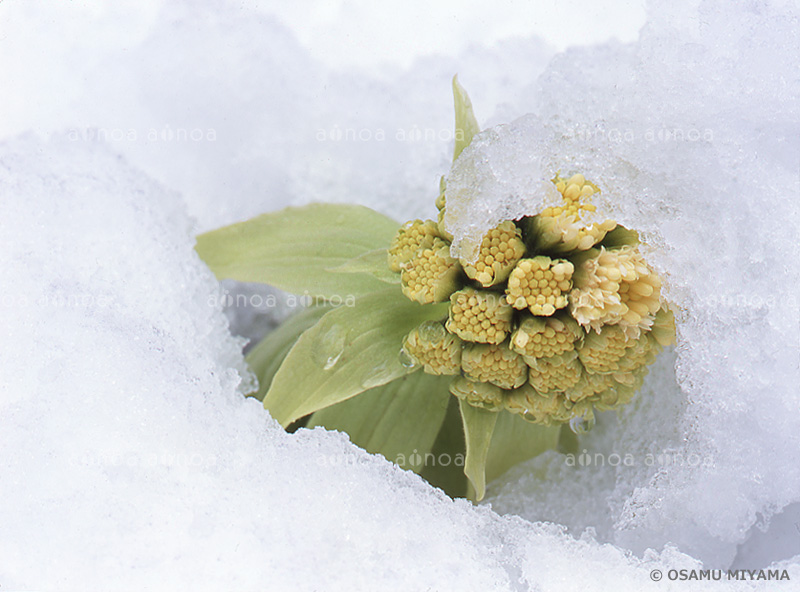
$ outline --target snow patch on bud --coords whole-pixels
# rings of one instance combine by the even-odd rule
[[[454,237],[451,252],[454,257],[473,263],[477,262],[482,241],[487,232],[506,220],[516,220],[542,209],[546,195],[558,194],[538,160],[537,138],[518,126],[501,125],[486,130],[476,135],[455,161],[447,178],[446,191],[446,213],[444,217],[444,228]],[[521,158],[508,158],[509,145],[519,149],[525,156]]]

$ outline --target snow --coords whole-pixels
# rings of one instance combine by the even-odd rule
[[[671,581],[650,582],[650,570],[775,566],[800,579],[797,514],[800,492],[797,391],[800,368],[796,249],[798,222],[797,76],[789,67],[797,56],[797,16],[792,5],[749,3],[734,9],[720,2],[654,4],[638,42],[572,48],[548,62],[554,50],[533,37],[499,41],[502,25],[465,50],[472,20],[435,57],[416,47],[411,69],[376,55],[370,70],[336,66],[307,32],[293,33],[293,13],[241,5],[186,2],[54,3],[18,3],[0,2],[0,55],[25,57],[0,61],[0,110],[0,263],[5,283],[0,302],[0,589],[45,589],[553,590],[670,589]],[[484,125],[516,121],[486,133],[462,155],[451,176],[450,191],[470,185],[470,165],[487,167],[478,193],[512,212],[553,170],[579,168],[603,187],[601,209],[642,231],[649,257],[665,277],[668,297],[680,307],[678,345],[656,362],[640,396],[617,416],[604,414],[581,445],[593,461],[572,463],[552,452],[516,468],[493,486],[483,507],[451,500],[415,476],[354,447],[340,434],[317,430],[285,435],[256,402],[240,397],[251,383],[235,333],[252,338],[288,313],[279,293],[218,283],[192,251],[194,233],[289,204],[319,200],[368,204],[400,219],[430,215],[439,175],[448,171],[452,120],[448,78],[457,70]],[[278,304],[265,310],[223,308],[224,293],[276,294]],[[674,589],[791,589],[787,583],[677,582]],[[519,176],[520,157],[533,163],[538,174]],[[633,464],[611,464],[612,454],[633,456]]]
[[[594,525],[601,537],[636,551],[670,542],[714,565],[730,563],[750,528],[798,499],[800,479],[800,425],[796,411],[800,368],[800,301],[797,296],[800,274],[795,255],[800,218],[798,203],[797,78],[786,77],[783,65],[795,60],[799,46],[795,17],[774,8],[756,6],[726,18],[714,2],[701,5],[699,31],[694,21],[678,22],[655,10],[637,45],[572,50],[557,56],[540,81],[538,109],[509,125],[486,131],[462,153],[448,180],[446,225],[456,235],[453,250],[469,255],[484,232],[499,220],[529,212],[532,192],[560,169],[564,175],[580,171],[604,189],[597,202],[599,211],[641,232],[648,257],[664,278],[666,297],[678,308],[678,342],[674,364],[664,360],[653,370],[637,406],[629,407],[586,440],[587,449],[607,455],[631,455],[636,465],[568,467],[552,455],[537,459],[514,475],[541,468],[574,494],[568,495],[523,477],[527,493],[513,479],[494,500],[496,509],[572,525],[575,532]],[[649,454],[677,458],[678,462],[646,462]],[[582,93],[565,96],[565,89],[581,87]],[[585,494],[588,485],[600,499]]]
[[[179,197],[99,145],[74,145],[65,135],[46,142],[29,135],[0,146],[0,190],[5,197],[2,266],[14,289],[4,297],[3,383],[0,482],[0,581],[5,589],[224,589],[375,590],[509,590],[534,581],[563,585],[565,563],[582,561],[583,573],[570,572],[569,581],[600,591],[612,575],[635,586],[647,581],[650,568],[696,564],[673,549],[641,561],[590,540],[575,541],[553,526],[530,524],[447,498],[417,477],[351,446],[341,434],[304,430],[294,436],[284,433],[254,400],[240,397],[241,380],[249,381],[240,352],[241,343],[228,334],[217,283],[192,250],[191,226]],[[611,563],[614,571],[597,577],[592,573]]]

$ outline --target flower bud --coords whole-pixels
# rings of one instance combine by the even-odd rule
[[[598,395],[618,386],[613,377],[608,374],[593,374],[584,372],[578,382],[573,386],[565,391],[564,395],[567,400],[573,403],[577,403],[584,400],[590,399],[594,401]]]
[[[649,268],[637,248],[632,246],[625,246],[614,249],[595,249],[578,258],[573,278],[574,288],[570,295],[570,310],[573,317],[585,328],[591,328],[599,332],[603,325],[620,324],[629,336],[637,338],[641,329],[649,329],[660,306],[660,295],[661,281],[658,275]]]
[[[525,252],[525,246],[520,237],[520,232],[513,221],[505,221],[485,234],[480,245],[477,261],[472,263],[462,258],[460,262],[468,277],[477,281],[484,287],[488,287],[504,281],[509,275],[517,262],[521,259]]]
[[[573,319],[567,315],[556,317],[529,317],[522,321],[511,337],[510,344],[511,349],[523,356],[533,358],[544,358],[560,354],[575,349],[575,341],[580,339],[584,333]]]
[[[450,384],[450,392],[458,398],[463,400],[473,406],[485,409],[489,411],[499,411],[503,409],[504,401],[504,391],[499,387],[495,385],[487,383],[473,381],[461,376],[457,376]]]
[[[465,347],[462,357],[462,368],[466,377],[474,381],[488,382],[505,389],[512,389],[523,385],[528,379],[528,367],[520,355],[508,348],[507,343],[499,344],[470,344]]]
[[[432,246],[435,238],[440,237],[436,223],[431,220],[424,221],[420,220],[414,220],[402,225],[393,239],[388,252],[388,261],[390,269],[395,272],[400,272],[403,264],[411,260],[418,251]]]
[[[616,409],[630,402],[641,387],[645,376],[648,372],[647,368],[643,367],[627,374],[631,384],[623,384],[616,381],[613,387],[594,396],[591,401],[595,408],[600,411],[604,411]]]
[[[585,251],[600,243],[607,234],[616,227],[616,221],[606,220],[600,223],[595,222],[588,225],[575,215],[555,215],[543,213],[533,217],[530,223],[531,232],[537,237],[535,242],[537,250],[555,253],[568,253],[574,251]]]
[[[615,380],[623,384],[632,384],[637,379],[631,374],[637,370],[649,365],[654,362],[656,357],[662,348],[654,338],[648,333],[642,332],[638,339],[631,340],[623,355],[617,364],[618,369],[614,374]]]
[[[524,419],[533,423],[550,426],[568,421],[571,417],[570,404],[561,393],[541,393],[528,384],[507,393],[504,402],[504,408],[511,413],[518,414]]]
[[[589,198],[594,194],[600,192],[599,188],[592,183],[586,180],[582,174],[576,174],[565,180],[557,175],[553,180],[556,188],[563,198],[564,204],[559,208],[553,208],[561,210],[558,214],[573,215],[579,216],[584,212],[594,212],[596,208],[589,202]]]
[[[567,260],[559,259],[553,260],[546,256],[538,256],[533,258],[521,260],[511,272],[506,290],[506,297],[509,304],[518,309],[528,308],[534,315],[550,316],[558,309],[568,306],[568,295],[572,285],[573,264]]]
[[[529,358],[524,361],[530,366],[529,376],[530,384],[541,393],[563,392],[576,385],[580,379],[583,371],[582,367],[577,357],[577,353],[573,350],[558,355],[545,358]]]
[[[511,413],[524,416],[529,413],[530,404],[528,400],[529,391],[532,396],[538,395],[531,385],[526,382],[521,387],[505,392],[504,403],[504,409]],[[529,416],[524,418],[532,421],[532,417]]]
[[[635,340],[629,339],[624,330],[619,325],[605,325],[597,332],[591,332],[586,335],[581,346],[578,350],[578,356],[586,371],[591,374],[611,374],[620,371],[620,361],[625,355],[627,349],[635,344]]]
[[[449,315],[446,325],[447,330],[459,336],[462,340],[471,342],[499,344],[505,339],[510,330],[513,311],[502,295],[497,293],[469,288],[453,293],[450,299]]]
[[[426,321],[409,333],[404,339],[402,351],[412,360],[423,367],[426,373],[436,375],[455,375],[461,373],[462,349],[462,342],[458,337],[447,332],[441,322],[431,321]]]
[[[449,246],[441,238],[434,238],[431,246],[417,251],[411,259],[401,265],[401,281],[403,294],[410,299],[423,304],[446,301],[459,286],[458,280],[460,272],[457,261],[449,255]]]
[[[563,202],[556,206],[546,208],[528,222],[529,233],[536,238],[534,242],[537,250],[555,253],[565,253],[573,251],[585,251],[602,241],[606,234],[616,228],[616,223],[611,220],[589,224],[585,221],[586,215],[595,212],[596,208],[591,202],[592,195],[599,192],[597,186],[587,181],[580,173],[566,179],[557,176],[552,180]]]

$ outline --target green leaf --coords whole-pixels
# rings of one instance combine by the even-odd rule
[[[291,348],[303,332],[317,323],[324,314],[332,309],[327,306],[317,306],[303,310],[292,316],[262,339],[246,356],[247,363],[258,379],[259,383],[258,391],[252,395],[262,401],[269,388],[274,376]]]
[[[463,150],[470,144],[475,134],[479,133],[480,129],[473,111],[472,103],[466,91],[459,83],[457,76],[454,76],[452,82],[454,96],[455,114],[455,144],[453,161],[455,161]]]
[[[432,463],[426,463],[420,474],[425,479],[432,485],[440,488],[451,497],[466,497],[468,492],[468,481],[464,473],[465,445],[464,430],[459,405],[459,401],[455,396],[451,396],[448,403],[447,412],[440,431],[431,450],[436,462]]]
[[[635,246],[640,243],[638,233],[634,230],[630,230],[621,225],[618,224],[612,231],[607,234],[601,242],[601,245],[607,248],[614,248],[628,245]]]
[[[435,204],[438,210],[444,209],[446,204],[446,180],[443,174],[440,179],[439,188],[439,194],[436,199]]]
[[[308,292],[311,296],[327,298],[337,297],[343,300],[350,295],[356,296],[376,291],[386,286],[369,274],[344,274],[329,272],[330,268],[341,265],[369,251],[388,247],[399,225],[385,216],[363,206],[328,204],[313,204],[302,207],[291,207],[218,229],[198,236],[196,250],[218,278],[269,284],[293,293]]]
[[[558,444],[557,448],[560,453],[567,454],[577,454],[579,449],[579,441],[577,436],[568,425],[570,424],[565,424],[561,426]]]
[[[423,306],[407,299],[397,287],[391,287],[356,299],[354,305],[336,308],[325,314],[319,322],[301,336],[289,352],[273,379],[272,384],[264,399],[264,405],[284,427],[299,418],[349,398],[369,389],[385,384],[410,372],[410,368],[400,363],[400,353],[403,337],[411,330],[425,320],[442,319],[447,313],[447,303]]]
[[[463,400],[459,400],[466,444],[466,454],[464,471],[474,490],[476,500],[480,501],[485,495],[486,476],[486,463],[493,432],[498,419],[499,412],[494,412],[472,406]]]
[[[402,467],[418,472],[425,466],[426,456],[431,450],[444,420],[450,397],[448,386],[451,376],[432,376],[419,371],[402,377],[385,385],[371,389],[357,396],[314,413],[306,427],[322,426],[328,429],[346,432],[353,443],[372,453],[379,453]]]
[[[523,419],[518,415],[500,411],[494,430],[486,461],[486,478],[488,483],[500,476],[512,467],[557,446],[560,434],[560,428],[543,426],[531,423]]]
[[[369,274],[383,282],[391,284],[400,284],[401,280],[400,273],[393,272],[389,267],[388,262],[388,249],[377,249],[363,254],[356,257],[339,266],[330,268],[327,271],[335,273],[358,273]]]

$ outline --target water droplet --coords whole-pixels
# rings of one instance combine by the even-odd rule
[[[595,426],[595,416],[591,411],[585,416],[581,416],[573,417],[569,422],[569,426],[572,432],[578,435],[588,433]]]
[[[399,359],[402,366],[410,370],[417,368],[419,364],[412,356],[410,356],[404,348],[401,348],[399,355]]]
[[[417,328],[419,339],[434,343],[441,341],[446,335],[445,329],[441,323],[433,321],[426,321]]]
[[[391,367],[389,363],[383,361],[375,366],[372,370],[361,382],[361,386],[366,389],[371,388],[385,384],[396,377],[395,369]]]
[[[344,351],[345,345],[347,338],[347,331],[340,326],[334,325],[325,333],[324,333],[314,345],[311,352],[313,360],[325,370],[330,370],[338,363]]]

